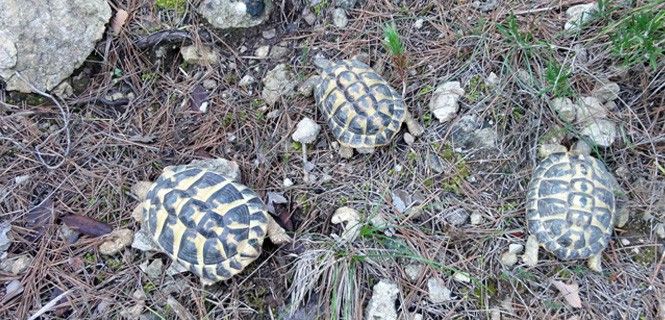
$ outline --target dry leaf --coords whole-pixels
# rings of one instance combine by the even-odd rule
[[[196,111],[205,113],[207,110],[209,96],[208,93],[202,85],[196,84],[192,89],[190,96],[191,108]]]
[[[50,223],[53,215],[53,203],[51,198],[49,197],[36,206],[29,210],[29,211],[26,215],[26,228],[30,229],[34,232],[26,236],[27,239],[31,241],[35,241],[39,239],[43,234],[45,230],[46,225]]]
[[[93,219],[88,217],[71,214],[61,218],[62,221],[70,228],[80,233],[94,237],[98,237],[109,233],[113,230],[111,226],[107,224]]]
[[[571,306],[575,308],[581,308],[582,306],[581,300],[579,296],[579,285],[574,282],[570,284],[565,284],[564,282],[553,280],[551,282],[553,286],[557,288],[560,293],[562,294],[567,303]]]
[[[118,9],[111,24],[111,28],[113,32],[114,35],[118,35],[122,29],[128,18],[128,12],[122,9]]]

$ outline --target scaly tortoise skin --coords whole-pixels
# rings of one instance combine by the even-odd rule
[[[527,197],[527,220],[530,233],[536,236],[539,244],[562,260],[583,259],[599,255],[607,246],[613,229],[615,210],[615,199],[612,176],[602,162],[588,155],[565,152],[556,152],[544,159],[534,170]]]
[[[342,146],[359,150],[368,149],[389,144],[395,136],[404,122],[412,120],[401,95],[390,86],[388,82],[366,64],[355,59],[349,60],[342,60],[335,63],[322,59],[315,62],[320,70],[320,76],[314,90],[315,101],[333,135]],[[421,132],[412,132],[414,136]]]
[[[167,167],[159,178],[153,183],[140,207],[142,212],[144,230],[151,236],[156,245],[178,263],[201,278],[205,285],[228,279],[240,272],[260,255],[261,247],[268,232],[268,224],[272,221],[256,193],[247,187],[231,180],[221,174],[209,169],[183,166],[184,167]]]

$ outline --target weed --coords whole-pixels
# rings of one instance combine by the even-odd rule
[[[406,51],[401,39],[399,32],[394,22],[389,23],[391,24],[386,24],[383,29],[384,33],[384,45],[392,57],[393,62],[396,66],[402,79],[404,78],[405,71],[407,66],[407,62]]]
[[[546,92],[551,94],[554,97],[568,97],[574,95],[571,87],[569,78],[571,73],[568,69],[561,65],[555,60],[549,60],[545,72],[545,79],[547,83],[547,87],[545,89]]]
[[[177,12],[181,12],[185,10],[186,2],[188,1],[184,0],[156,0],[156,6],[161,9],[165,9],[176,10]]]
[[[663,58],[664,52],[663,46],[665,37],[665,10],[656,11],[648,10],[641,10],[631,14],[620,22],[611,35],[612,43],[612,53],[621,60],[624,65],[631,66],[647,62],[655,71],[658,66],[658,61]]]
[[[467,92],[466,97],[471,103],[476,102],[480,99],[482,95],[486,93],[488,88],[484,81],[480,75],[475,75],[470,79]]]
[[[265,104],[265,101],[262,99],[253,99],[250,104],[250,105],[252,108],[256,108],[260,107]]]
[[[321,15],[326,7],[328,7],[329,4],[327,0],[321,0],[321,1],[314,5],[312,8],[316,16],[321,16]]]
[[[515,45],[522,49],[529,49],[532,47],[533,35],[527,32],[520,32],[519,27],[517,20],[515,16],[511,14],[507,19],[505,23],[497,25],[498,30],[501,34]]]
[[[296,151],[301,151],[302,149],[302,144],[300,142],[294,141],[291,144],[291,148]]]

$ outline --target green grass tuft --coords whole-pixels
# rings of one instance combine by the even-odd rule
[[[175,10],[179,12],[184,11],[186,4],[186,0],[156,0],[156,6],[161,9],[170,9]]]
[[[383,30],[384,32],[384,44],[388,50],[394,57],[401,56],[405,53],[405,49],[402,42],[400,37],[399,32],[394,22],[385,25]]]
[[[554,97],[566,97],[573,96],[573,91],[569,80],[571,72],[566,68],[554,60],[550,60],[547,64],[545,72],[545,79],[547,83],[546,92],[551,94]]]
[[[621,60],[625,65],[630,66],[643,63],[647,63],[655,70],[657,69],[659,60],[663,59],[664,51],[663,46],[665,43],[665,10],[658,11],[653,9],[638,11],[631,14],[620,22],[611,35],[612,43],[612,53]]]

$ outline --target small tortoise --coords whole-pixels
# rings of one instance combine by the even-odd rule
[[[588,145],[579,141],[570,152],[564,146],[552,145],[542,147],[544,158],[535,169],[529,185],[527,200],[527,222],[530,235],[528,239],[524,258],[527,265],[533,266],[537,264],[538,247],[542,246],[561,260],[588,259],[589,268],[595,271],[601,272],[601,252],[607,247],[614,226],[625,222],[614,222],[617,217],[615,192],[620,191],[618,183],[602,162],[592,157]]]
[[[314,61],[320,72],[314,87],[314,97],[317,104],[334,136],[340,144],[339,155],[345,158],[351,157],[354,149],[362,153],[372,153],[375,147],[389,144],[405,121],[410,132],[414,136],[420,136],[423,131],[422,127],[413,119],[406,106],[401,95],[382,77],[366,64],[355,58],[334,63],[326,59],[317,57]]]
[[[131,189],[141,201],[134,211],[134,217],[141,222],[142,230],[154,243],[155,247],[169,255],[174,261],[201,278],[203,284],[208,285],[228,279],[239,273],[260,255],[264,239],[267,235],[273,243],[280,244],[290,241],[289,237],[264,209],[264,205],[255,192],[243,185],[233,180],[235,163],[221,159],[192,162],[188,165],[166,167],[155,182],[139,182]]]

